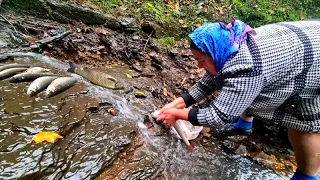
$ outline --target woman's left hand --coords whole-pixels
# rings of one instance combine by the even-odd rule
[[[164,110],[161,114],[157,116],[156,120],[159,121],[168,126],[173,126],[176,122],[178,119],[175,115],[177,110],[179,110],[175,108],[172,108]]]

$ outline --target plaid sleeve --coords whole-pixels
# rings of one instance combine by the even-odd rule
[[[223,125],[227,122],[231,122],[237,118],[243,112],[250,106],[253,101],[259,94],[263,86],[263,78],[261,74],[260,75],[251,77],[243,77],[243,76],[232,78],[227,78],[224,80],[224,84],[220,93],[208,108],[202,109],[197,110],[199,111],[189,111],[192,112],[197,112],[197,117],[196,115],[197,120],[188,120],[194,122],[198,122],[197,124],[204,126],[209,126],[214,127]],[[193,115],[189,115],[189,117],[194,117]]]
[[[198,102],[205,98],[205,97],[209,95],[214,91],[220,89],[221,89],[221,85],[220,85],[218,76],[210,75],[207,71],[204,76],[194,85],[188,89],[188,94],[193,98],[195,102]]]

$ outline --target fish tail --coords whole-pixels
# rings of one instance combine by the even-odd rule
[[[75,73],[75,69],[77,68],[76,64],[73,62],[69,61],[69,63],[70,67],[67,71],[71,73]]]
[[[192,152],[194,148],[193,148],[191,144],[187,145],[187,150],[190,152]]]

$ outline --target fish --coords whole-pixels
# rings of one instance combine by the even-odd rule
[[[193,148],[189,141],[185,132],[178,124],[177,122],[176,122],[173,127],[175,130],[179,135],[182,140],[186,145],[188,150],[191,151],[193,150]],[[158,115],[160,115],[160,112],[158,111],[156,111],[152,113],[152,116],[155,118],[157,118]]]
[[[179,135],[182,140],[186,145],[188,150],[191,151],[193,150],[193,148],[188,139],[187,140],[187,136],[185,132],[178,124],[179,123],[175,123],[175,125],[173,127]]]
[[[0,56],[0,62],[3,62],[9,60],[14,60],[14,57],[9,55],[4,55]]]
[[[0,71],[1,71],[12,68],[29,68],[30,66],[31,65],[19,64],[7,64],[9,65],[5,65],[0,67]]]
[[[58,76],[42,76],[44,77],[40,77],[33,81],[28,88],[27,93],[30,97],[32,97],[39,93],[45,89],[50,85],[52,81],[60,77]]]
[[[28,73],[26,72],[31,73],[41,73],[48,72],[51,70],[49,69],[48,69],[40,67],[32,67],[28,69],[24,72]]]
[[[51,82],[46,91],[46,95],[48,98],[56,95],[72,87],[77,81],[77,79],[73,77],[59,77]]]
[[[19,67],[21,68],[14,68],[6,69],[2,71],[0,71],[0,80],[3,80],[13,76],[17,74],[26,70],[28,68]]]
[[[92,83],[99,86],[106,88],[117,90],[120,89],[124,89],[124,88],[123,84],[119,83],[115,78],[103,72],[96,70],[92,70],[86,67],[82,68],[80,68],[74,63],[69,61],[70,68],[67,70],[68,72],[77,74],[83,77],[88,80]]]
[[[57,76],[56,74],[40,73],[31,73],[26,72],[18,74],[17,74],[11,77],[9,80],[10,83],[27,82],[33,81],[34,80],[40,77],[45,76]]]

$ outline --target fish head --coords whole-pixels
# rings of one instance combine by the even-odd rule
[[[50,96],[56,92],[56,87],[52,85],[49,85],[46,91],[46,95],[49,97]]]
[[[118,83],[115,84],[115,88],[113,89],[119,90],[120,89],[124,89],[124,85],[123,84],[118,82]]]
[[[30,86],[27,91],[27,95],[32,96],[34,96],[36,92],[37,92],[39,88],[36,86]]]

